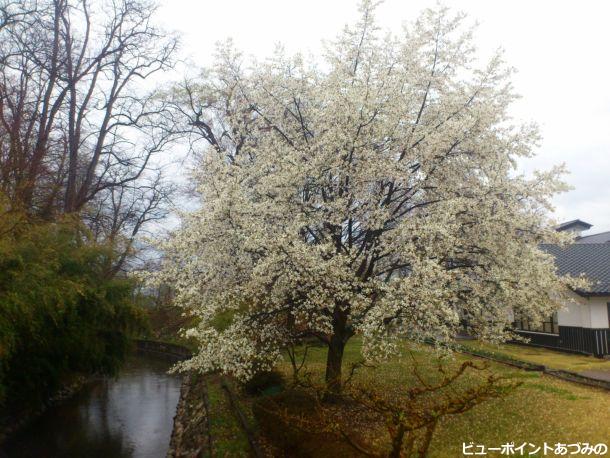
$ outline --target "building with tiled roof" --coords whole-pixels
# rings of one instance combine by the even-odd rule
[[[553,255],[558,275],[585,276],[589,283],[585,289],[573,291],[573,301],[567,304],[546,321],[537,326],[532,326],[524,321],[517,320],[515,324],[521,335],[529,338],[531,344],[563,349],[602,356],[610,353],[610,232],[581,236],[582,231],[590,229],[592,225],[580,220],[573,220],[557,226],[556,230],[573,232],[576,237],[574,243],[564,247],[553,245],[543,245],[541,249]]]

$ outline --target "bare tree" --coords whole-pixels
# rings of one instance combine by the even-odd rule
[[[177,40],[152,24],[155,4],[145,0],[100,1],[92,5],[86,0],[26,0],[18,2],[0,0],[0,169],[0,189],[18,206],[35,215],[47,218],[63,213],[81,213],[94,228],[112,240],[121,235],[133,238],[143,225],[164,213],[161,209],[171,190],[158,170],[153,170],[154,156],[168,146],[174,132],[167,126],[166,103],[153,91],[145,92],[140,89],[152,75],[172,67]]]
[[[136,185],[130,184],[117,187],[113,187],[107,192],[101,193],[99,198],[93,200],[90,205],[90,211],[84,216],[96,239],[108,241],[118,249],[119,255],[108,268],[108,274],[112,276],[116,274],[127,266],[129,260],[140,251],[135,238],[147,224],[156,222],[165,218],[170,213],[166,203],[170,201],[176,187],[173,183],[164,181],[162,174],[159,172],[145,182]]]
[[[30,9],[24,8],[21,2],[15,1],[5,1],[0,4],[0,30],[13,24],[19,21],[23,21],[27,15],[35,11],[35,6]]]

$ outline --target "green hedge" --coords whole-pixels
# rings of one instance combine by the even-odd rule
[[[112,372],[118,367],[128,348],[131,335],[142,328],[144,316],[132,299],[133,284],[131,280],[113,278],[106,274],[113,257],[112,249],[94,242],[79,222],[69,219],[59,222],[33,222],[19,213],[3,211],[0,204],[0,408],[5,411],[39,404],[56,390],[65,376],[74,372]]]

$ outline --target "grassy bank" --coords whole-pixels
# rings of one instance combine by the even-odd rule
[[[590,356],[560,352],[540,347],[536,347],[516,344],[505,344],[495,345],[474,340],[464,340],[459,343],[467,348],[477,351],[481,350],[485,353],[541,365],[550,368],[577,372],[587,370],[610,371],[610,360],[603,359]]]
[[[541,444],[588,442],[595,443],[607,441],[610,418],[610,394],[603,390],[579,385],[547,376],[538,372],[531,372],[491,362],[487,371],[470,374],[460,382],[464,388],[493,373],[500,374],[512,380],[522,381],[522,385],[505,397],[491,400],[462,415],[449,417],[442,420],[432,442],[429,457],[451,457],[462,456],[462,442],[472,442],[490,447],[499,447],[507,442]],[[357,373],[354,380],[391,396],[417,383],[412,369],[415,362],[421,375],[431,381],[439,375],[436,369],[436,354],[429,346],[411,346],[410,352],[381,364],[376,368],[364,368]],[[246,456],[248,448],[247,440],[229,405],[218,378],[207,377],[205,382],[210,404],[210,430],[215,452],[212,456]],[[353,432],[358,440],[368,444],[383,445],[387,433],[384,424],[378,421],[372,421],[366,424],[355,424]],[[308,349],[307,370],[314,380],[322,381],[325,366],[326,350],[323,346]],[[305,436],[301,438],[305,450],[315,450],[297,456],[334,456],[332,442]],[[257,427],[252,410],[253,403],[264,404],[274,402],[274,397],[250,397],[233,384],[234,392],[238,394],[240,407],[253,425]],[[345,349],[345,368],[360,359],[360,341],[354,338]],[[468,359],[478,359],[469,355],[455,354],[447,365],[456,367]],[[278,367],[288,381],[291,376],[290,365],[287,360]],[[264,436],[262,444],[280,442],[280,434]],[[276,425],[279,431],[285,432],[284,426]],[[269,429],[259,426],[262,432]],[[349,456],[359,456],[355,451]],[[351,414],[346,408],[346,417]],[[341,456],[346,456],[344,448]]]
[[[492,362],[487,373],[473,374],[464,380],[465,384],[476,382],[475,378],[487,376],[490,371],[524,383],[505,398],[489,401],[460,416],[449,417],[442,422],[433,439],[430,456],[447,457],[461,455],[461,443],[471,441],[489,446],[499,446],[504,443],[514,441],[517,445],[527,441],[536,444],[563,442],[587,442],[594,443],[607,441],[610,418],[610,396],[607,391],[581,386],[547,376],[537,372],[529,372]],[[356,375],[356,380],[386,393],[399,392],[402,388],[416,383],[412,370],[413,363],[410,357],[401,357],[385,362],[375,369],[364,369]],[[434,353],[429,347],[416,346],[411,350],[423,375],[432,376],[436,373]],[[322,347],[309,349],[308,368],[320,381],[323,374],[326,352]],[[360,359],[360,341],[354,339],[347,347],[345,357],[346,366]],[[384,434],[383,425],[370,425],[369,436]],[[472,357],[456,353],[450,365],[455,366]],[[284,363],[281,368],[288,378],[290,374],[290,366]]]

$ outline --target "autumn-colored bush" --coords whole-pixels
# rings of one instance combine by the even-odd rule
[[[456,367],[448,367],[443,359],[439,357],[437,370],[423,376],[415,360],[413,368],[415,383],[403,386],[395,393],[385,391],[374,384],[353,383],[351,377],[340,395],[333,394],[329,399],[325,386],[308,379],[303,379],[298,389],[289,390],[276,396],[260,399],[253,406],[253,411],[264,435],[291,456],[366,456],[398,458],[423,458],[427,456],[430,445],[438,425],[443,418],[462,414],[487,401],[505,396],[521,384],[488,371],[488,364],[470,361],[466,361]]]
[[[344,457],[359,456],[349,444],[324,427],[326,420],[320,417],[322,413],[318,408],[318,402],[314,394],[307,390],[299,388],[287,390],[276,395],[258,398],[253,404],[252,410],[262,434],[271,440],[274,446],[282,450],[285,456],[298,457]],[[335,410],[341,410],[347,406],[335,405]]]

